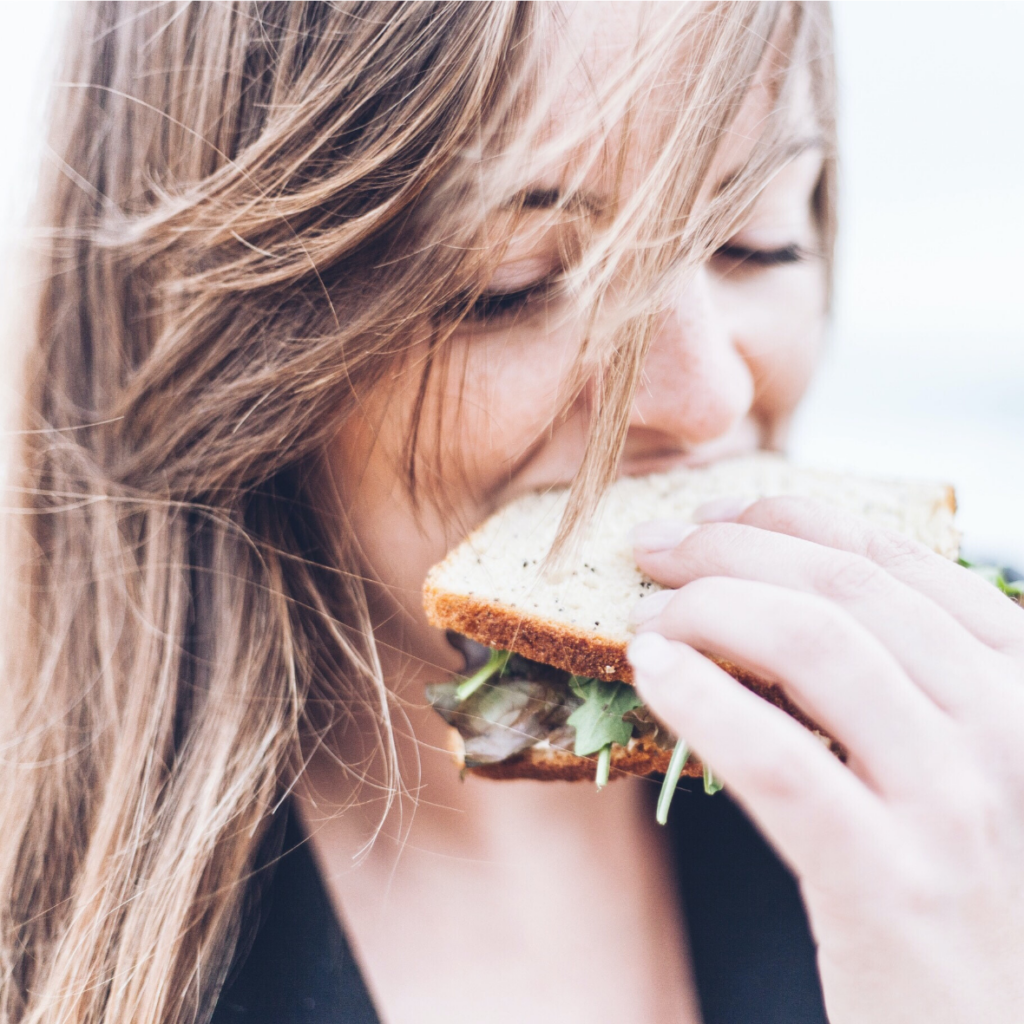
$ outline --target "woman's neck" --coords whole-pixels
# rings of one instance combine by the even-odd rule
[[[677,903],[670,850],[654,822],[649,781],[637,779],[616,780],[600,793],[586,783],[495,782],[470,776],[463,781],[446,746],[447,727],[433,711],[409,692],[402,720],[395,724],[396,753],[406,788],[389,802],[380,756],[373,757],[370,724],[350,721],[347,765],[345,769],[322,748],[313,754],[297,795],[298,808],[335,906],[383,1016],[389,1023],[480,1017],[496,1023],[524,1019],[609,1019],[620,1014],[652,1021],[699,1020]],[[435,1012],[427,1013],[413,995],[431,991]],[[522,982],[530,978],[548,978],[538,989]]]

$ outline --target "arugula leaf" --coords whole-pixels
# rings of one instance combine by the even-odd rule
[[[632,735],[633,725],[624,721],[622,716],[642,703],[635,690],[627,684],[572,676],[569,681],[572,691],[585,702],[571,714],[567,722],[576,729],[574,752],[577,756],[585,756],[596,752],[613,743],[625,745]]]
[[[506,668],[512,652],[496,649],[491,651],[488,660],[483,666],[456,687],[456,697],[463,702],[480,688],[487,681],[496,674],[500,677]]]

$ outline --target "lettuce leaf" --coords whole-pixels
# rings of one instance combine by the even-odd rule
[[[610,682],[574,676],[569,679],[572,690],[584,703],[568,717],[568,723],[576,729],[574,752],[577,756],[585,756],[599,751],[613,743],[627,744],[633,732],[633,724],[623,720],[623,715],[639,706],[641,702],[634,688],[622,682]]]

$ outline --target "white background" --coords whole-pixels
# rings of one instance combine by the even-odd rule
[[[1024,5],[1012,3],[837,3],[834,8],[841,92],[842,197],[836,313],[831,351],[802,410],[792,448],[799,461],[884,473],[928,476],[956,483],[967,556],[1007,560],[1024,570],[1024,59]]]
[[[798,419],[793,440],[793,454],[800,462],[884,474],[933,477],[957,484],[967,555],[1008,561],[1024,569],[1024,297],[1024,5],[1005,3],[889,3],[834,5],[841,84],[842,212],[836,312],[830,351]],[[44,83],[51,76],[59,5],[49,2],[3,3],[4,38],[0,42],[0,233],[7,252],[31,194],[33,172],[40,155]]]

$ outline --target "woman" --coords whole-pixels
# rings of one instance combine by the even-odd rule
[[[629,779],[599,795],[565,786],[458,784],[422,687],[462,670],[462,657],[418,610],[425,569],[493,508],[532,488],[573,483],[564,551],[609,479],[781,444],[821,347],[833,229],[834,135],[827,13],[815,5],[292,4],[92,5],[76,9],[53,119],[54,170],[43,191],[51,240],[29,360],[21,475],[20,579],[5,692],[0,873],[4,1021],[352,1020],[823,1020],[803,915],[785,871],[724,799],[684,801],[694,833],[672,839],[652,825],[648,784]],[[1023,614],[1001,595],[961,569],[820,507],[779,500],[709,509],[705,528],[651,523],[634,538],[640,566],[674,590],[640,609],[632,659],[644,699],[711,762],[795,875],[813,928],[825,1006],[832,1021],[1017,1021],[1024,1007],[1017,960],[1024,947]],[[686,845],[729,832],[752,874],[737,879],[780,913],[729,918],[726,955],[707,963],[714,910],[739,911],[725,878],[710,908]],[[848,765],[720,674],[693,646],[768,670],[851,750]]]

